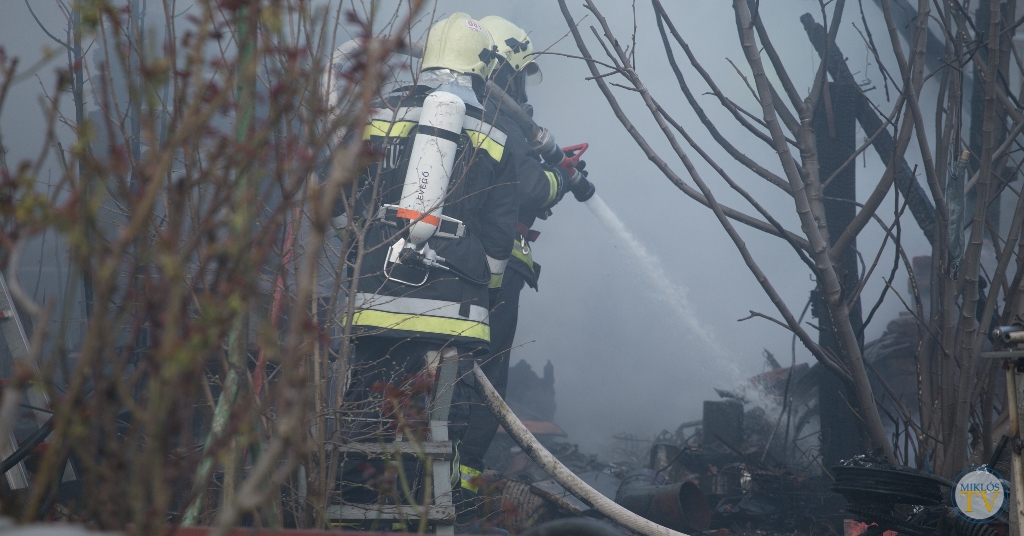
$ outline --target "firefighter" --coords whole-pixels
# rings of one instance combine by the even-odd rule
[[[416,397],[426,363],[457,353],[462,374],[468,373],[475,357],[489,352],[489,288],[499,288],[511,252],[517,221],[516,165],[511,152],[505,150],[507,134],[484,119],[484,88],[493,60],[493,42],[484,27],[464,13],[456,13],[431,27],[416,84],[396,90],[374,109],[363,135],[372,154],[380,155],[361,175],[362,186],[357,213],[366,220],[365,250],[356,287],[352,328],[355,341],[352,375],[345,401],[358,410],[349,431],[367,441],[377,441],[390,430],[381,415],[381,385],[392,384],[391,396],[410,396],[395,411],[411,412],[423,402]],[[468,418],[468,384],[456,383],[449,420],[449,439],[457,446]],[[460,524],[476,503],[469,476],[459,472],[457,451],[453,465],[453,497]],[[346,466],[345,481],[367,482],[368,476]],[[348,216],[338,209],[333,221],[341,234]]]
[[[545,219],[551,214],[551,208],[561,200],[567,191],[590,187],[585,178],[587,172],[581,170],[584,180],[574,184],[570,175],[562,168],[543,165],[537,156],[530,152],[523,132],[515,122],[493,99],[488,99],[488,118],[497,115],[494,122],[509,134],[506,150],[513,152],[518,172],[518,218],[515,244],[500,289],[492,296],[490,353],[479,361],[482,370],[503,398],[506,393],[511,349],[517,327],[520,291],[527,285],[536,290],[541,267],[532,258],[531,245],[541,234],[531,229],[538,218]],[[488,30],[497,47],[496,65],[491,73],[491,80],[522,106],[528,102],[526,89],[542,81],[542,72],[534,60],[532,45],[526,31],[497,15],[481,18],[480,23]],[[497,431],[498,423],[473,392],[468,427],[458,447],[463,474],[479,475],[484,468],[483,458]]]

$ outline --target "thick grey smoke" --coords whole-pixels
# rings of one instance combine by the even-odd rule
[[[538,370],[549,359],[555,366],[558,423],[575,439],[594,449],[607,444],[618,431],[647,437],[700,416],[703,399],[718,399],[712,387],[733,387],[765,369],[761,349],[766,348],[788,363],[792,334],[760,318],[737,324],[753,310],[779,317],[712,213],[674,188],[643,154],[610,110],[582,61],[558,55],[580,55],[555,1],[488,2],[438,1],[438,18],[459,10],[478,18],[497,13],[530,31],[535,48],[553,53],[539,58],[545,81],[529,93],[538,120],[564,144],[588,142],[587,167],[601,197],[648,253],[662,265],[664,275],[674,288],[687,289],[685,305],[655,286],[628,246],[611,235],[594,216],[569,197],[556,207],[554,217],[537,225],[542,234],[532,251],[544,267],[538,293],[524,291],[514,363],[523,357]],[[636,63],[640,76],[660,101],[745,189],[792,230],[800,232],[791,198],[724,156],[686,104],[666,60],[650,3],[636,2]],[[730,2],[666,2],[671,17],[705,67],[733,100],[758,115],[757,103],[728,60],[745,69]],[[798,16],[808,12],[821,19],[817,1],[763,3],[761,12],[799,90],[807,92],[819,60],[806,38]],[[814,284],[807,269],[783,241],[738,225],[749,249],[797,316]],[[678,50],[687,80],[716,125],[744,151],[770,168],[779,170],[778,160],[771,150],[737,124],[707,92],[706,86]],[[851,22],[862,25],[855,5],[848,7],[838,41],[859,81],[882,81],[877,67]],[[684,178],[688,178],[636,93],[620,90],[616,96],[647,139]],[[634,11],[632,2],[597,1],[622,44],[632,46]],[[752,214],[753,210],[691,151],[690,156],[721,202]],[[871,151],[858,162],[859,198],[865,198],[884,169]],[[903,306],[891,294],[867,332],[867,340],[876,337]],[[677,311],[686,306],[724,351],[717,352],[691,333]],[[600,26],[578,1],[568,3],[578,22],[594,54],[601,51],[589,26]],[[928,253],[923,236],[911,223],[904,226],[904,245],[911,256]],[[884,34],[881,15],[872,1],[863,4],[876,36]],[[872,256],[882,236],[877,227],[866,229],[859,243],[872,245],[863,254]],[[877,271],[863,293],[869,307],[883,287]],[[813,358],[797,343],[797,361],[806,362]],[[868,93],[886,108],[881,89]],[[901,270],[896,288],[902,292],[906,276]],[[888,222],[892,217],[885,207],[878,213]]]
[[[556,2],[545,0],[503,2],[440,0],[413,32],[422,37],[430,21],[462,10],[477,18],[492,14],[503,16],[530,31],[535,49],[551,53],[540,57],[545,82],[529,90],[536,117],[562,144],[591,143],[584,160],[600,195],[645,252],[661,266],[663,277],[672,288],[689,290],[676,296],[657,288],[627,246],[610,234],[595,216],[569,196],[556,207],[554,217],[535,226],[542,234],[532,251],[543,268],[539,292],[524,291],[514,362],[524,358],[538,371],[549,359],[555,366],[558,411],[555,420],[586,448],[598,448],[618,431],[648,436],[701,416],[701,400],[717,398],[712,387],[731,387],[764,370],[763,347],[788,363],[791,334],[772,323],[758,319],[736,323],[751,310],[779,316],[711,212],[676,190],[643,154],[614,116],[581,61],[563,55],[579,55]],[[597,1],[621,42],[632,47],[636,16],[635,56],[638,72],[653,93],[730,174],[789,229],[800,232],[789,196],[728,159],[716,146],[687,105],[668,66],[649,2]],[[757,115],[756,102],[728,59],[744,70],[731,3],[688,0],[665,3],[671,17],[709,72],[735,101]],[[806,92],[818,62],[798,18],[807,11],[820,20],[819,3],[812,0],[762,2],[762,15],[799,91]],[[739,225],[739,230],[754,256],[796,315],[803,307],[814,284],[807,269],[783,241]],[[30,79],[16,86],[1,119],[10,162],[33,156],[42,136],[38,81]],[[57,48],[38,28],[22,2],[7,0],[0,22],[0,45],[30,64],[41,58],[44,47]],[[770,149],[739,126],[706,91],[695,70],[684,64],[684,71],[699,100],[720,130],[753,158],[778,171],[778,160]],[[838,42],[858,80],[881,87],[878,66],[851,23],[861,25],[857,6],[848,4]],[[685,179],[684,171],[635,93],[617,89],[617,96],[646,138]],[[697,167],[720,201],[746,212],[754,211],[701,161]],[[884,169],[870,150],[857,166],[860,199],[864,199]],[[867,332],[867,340],[875,339],[903,306],[891,293]],[[574,0],[568,4],[595,53],[601,51],[589,27],[598,23]],[[910,256],[927,253],[926,242],[908,218],[903,241]],[[59,31],[64,21],[55,3],[32,2],[44,23]],[[858,240],[869,262],[882,238],[878,227],[868,227]],[[886,34],[874,2],[863,2],[867,19],[877,38]],[[867,308],[883,288],[876,271],[863,293]],[[59,55],[40,70],[40,79],[48,85],[63,58]],[[706,336],[694,337],[685,324],[692,322],[706,329]],[[888,111],[881,89],[867,93]],[[878,214],[891,221],[891,198]],[[798,343],[796,357],[800,363],[811,359]],[[891,73],[896,63],[879,45]],[[679,306],[689,310],[690,321],[678,314]],[[904,289],[905,273],[900,272],[897,290]],[[720,346],[720,351],[708,348],[706,337]],[[387,0],[383,10],[399,5],[397,0]],[[913,145],[907,160],[918,160]]]

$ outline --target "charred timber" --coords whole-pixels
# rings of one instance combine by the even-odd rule
[[[906,160],[901,159],[895,172],[895,182],[901,194],[907,198],[908,208],[930,244],[934,243],[936,219],[934,206],[925,193]],[[883,129],[883,121],[872,108],[864,97],[861,104],[858,108],[857,119],[866,135],[870,136],[882,129],[871,145],[885,164],[892,159],[895,149],[894,139],[888,129]],[[827,70],[835,82],[843,84],[857,85],[841,51],[834,42],[828,46]],[[811,42],[819,55],[825,54],[827,34],[825,29],[809,14],[805,14],[800,18]]]

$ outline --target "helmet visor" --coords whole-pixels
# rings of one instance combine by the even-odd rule
[[[535,86],[541,83],[543,79],[543,74],[539,66],[533,60],[524,67],[526,79],[526,86],[530,87]]]

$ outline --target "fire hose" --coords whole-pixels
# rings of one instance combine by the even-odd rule
[[[547,522],[531,528],[525,532],[521,533],[521,536],[623,536],[620,532],[610,525],[596,520],[584,518],[565,518]]]
[[[553,479],[576,497],[613,521],[633,531],[649,536],[688,536],[681,533],[650,521],[628,510],[602,494],[587,484],[555,458],[526,428],[504,401],[478,366],[473,367],[474,387],[481,398],[505,430],[530,458],[534,461]]]
[[[596,191],[594,185],[587,180],[585,173],[581,171],[579,164],[580,158],[588,147],[587,143],[562,148],[558,146],[550,132],[536,123],[526,111],[500,87],[492,81],[487,81],[488,98],[494,101],[499,108],[506,111],[519,126],[525,135],[530,148],[540,156],[546,164],[561,168],[568,176],[567,183],[577,201],[584,202],[590,199]]]

